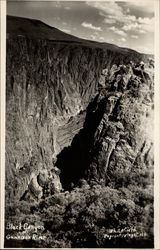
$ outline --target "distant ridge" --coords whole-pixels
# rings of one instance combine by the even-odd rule
[[[33,38],[38,38],[52,40],[59,40],[74,41],[78,42],[82,40],[83,42],[83,39],[78,38],[71,35],[63,32],[56,28],[50,26],[39,20],[32,19],[20,17],[12,16],[7,16],[7,33],[9,33],[11,35],[22,35]]]
[[[39,20],[21,17],[13,16],[9,16],[8,14],[7,19],[7,34],[12,37],[19,36],[23,36],[34,39],[44,39],[56,42],[67,43],[71,43],[80,44],[83,46],[95,47],[104,49],[108,49],[114,51],[118,51],[122,53],[126,53],[126,52],[139,54],[146,56],[146,54],[143,54],[131,49],[127,48],[123,48],[113,44],[107,43],[102,43],[94,41],[92,41],[80,38],[66,33],[54,27],[52,27]]]

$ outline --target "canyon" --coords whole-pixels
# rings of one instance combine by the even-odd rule
[[[117,189],[122,186],[127,187],[135,182],[141,182],[141,176],[144,180],[143,185],[153,192],[153,121],[154,99],[154,69],[152,56],[141,54],[136,51],[110,44],[94,42],[78,38],[64,33],[39,21],[9,16],[7,20],[7,51],[6,74],[6,204],[11,205],[14,200],[31,202],[40,201],[47,196],[70,191],[86,181],[90,186],[94,183]],[[145,68],[141,70],[140,61],[144,62]],[[130,181],[131,174],[133,175]]]

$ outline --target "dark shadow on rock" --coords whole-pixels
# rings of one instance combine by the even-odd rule
[[[80,179],[84,177],[84,173],[88,168],[90,164],[92,158],[91,153],[93,147],[94,141],[94,134],[103,116],[104,112],[106,108],[106,99],[104,98],[99,101],[98,102],[99,97],[99,93],[94,99],[88,106],[86,114],[86,118],[84,124],[84,126],[80,131],[74,138],[70,146],[62,150],[57,157],[57,160],[56,165],[61,171],[60,177],[62,185],[65,190],[69,190],[73,187],[72,186],[77,184]]]

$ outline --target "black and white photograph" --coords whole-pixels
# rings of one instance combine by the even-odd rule
[[[6,4],[6,53],[5,96],[5,196],[4,219],[4,248],[119,248],[154,248],[154,177],[155,159],[154,155],[155,75],[155,0],[115,1],[44,1],[8,0]]]

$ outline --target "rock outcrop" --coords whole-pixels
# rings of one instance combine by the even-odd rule
[[[92,181],[109,185],[109,179],[111,184],[117,173],[117,169],[119,172],[119,177],[136,170],[136,166],[140,168],[140,166],[144,169],[142,170],[148,169],[148,173],[152,176],[153,158],[153,79],[152,73],[146,81],[143,77],[146,73],[148,65],[141,71],[141,75],[139,77],[133,73],[136,66],[133,63],[132,67],[129,65],[117,67],[113,66],[105,77],[102,70],[103,84],[99,86],[99,92],[92,102],[88,105],[84,126],[77,136],[76,134],[70,147],[62,151],[58,156],[57,165],[62,170],[61,177],[62,183],[65,188],[71,188],[72,181],[76,186],[79,179],[83,178],[92,183]],[[139,166],[137,166],[137,156],[139,160]],[[68,173],[72,173],[72,177],[68,176]],[[117,77],[120,79],[117,85]],[[138,156],[142,154],[143,151],[143,157]],[[149,160],[145,161],[146,156]],[[126,185],[128,180],[126,179]]]
[[[152,168],[153,156],[151,152],[153,149],[153,79],[149,74],[147,80],[143,78],[146,73],[145,70],[141,70],[141,75],[138,77],[128,71],[119,73],[119,71],[117,76],[120,76],[121,81],[119,81],[115,89],[115,82],[117,82],[116,76],[113,81],[107,83],[112,85],[110,89],[111,90],[100,92],[101,98],[106,100],[106,107],[102,118],[94,135],[94,144],[92,150],[93,160],[91,160],[88,176],[93,176],[93,179],[100,180],[107,184],[108,176],[113,177],[118,168],[122,170],[121,175],[126,171],[130,172],[135,171],[137,162],[137,155],[140,161],[137,163],[145,168]],[[144,156],[150,159],[146,164]],[[143,151],[143,157],[139,157],[138,155],[142,155]],[[112,89],[114,85],[114,94]],[[134,73],[134,65],[132,68]]]

